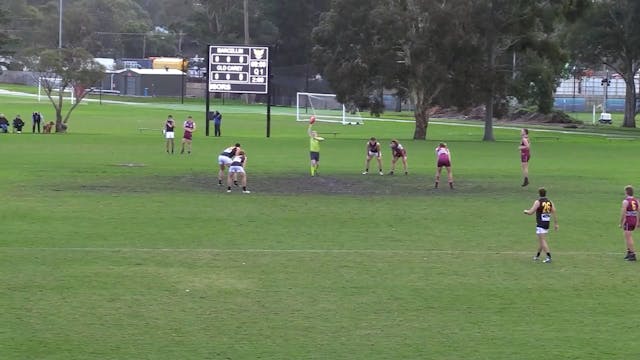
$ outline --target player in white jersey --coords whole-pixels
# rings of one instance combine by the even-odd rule
[[[225,175],[224,174],[225,168],[229,166],[232,162],[233,157],[241,151],[240,143],[237,143],[233,146],[227,147],[222,151],[218,157],[219,170],[218,175],[218,182],[219,186],[222,186],[222,181]],[[234,180],[234,182],[237,186],[237,180]]]
[[[246,173],[244,168],[246,165],[247,159],[244,151],[240,150],[232,159],[229,169],[227,179],[227,192],[230,193],[231,191],[231,185],[233,181],[234,176],[238,176],[237,177],[241,183],[243,194],[251,193],[247,188],[247,178]]]

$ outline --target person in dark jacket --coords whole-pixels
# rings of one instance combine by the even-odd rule
[[[222,115],[220,112],[216,111],[215,111],[213,115],[214,127],[214,136],[218,137],[221,136],[221,127]]]
[[[7,133],[9,128],[9,122],[5,115],[0,113],[0,132],[5,133]]]
[[[13,127],[15,132],[20,133],[22,132],[22,128],[23,128],[25,124],[23,120],[21,119],[20,115],[16,115],[16,117],[13,121]]]
[[[43,119],[42,114],[39,112],[33,112],[32,115],[32,133],[35,133],[37,126],[37,132],[40,133],[41,131],[41,123]]]

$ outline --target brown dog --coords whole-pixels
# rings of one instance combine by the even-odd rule
[[[54,122],[50,121],[50,122],[44,125],[43,129],[43,133],[51,133],[52,130],[54,126]]]

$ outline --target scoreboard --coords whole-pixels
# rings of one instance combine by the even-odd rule
[[[269,64],[269,51],[268,47],[260,46],[239,46],[217,45],[209,45],[208,88],[208,92],[237,93],[247,93],[266,94],[268,90]]]

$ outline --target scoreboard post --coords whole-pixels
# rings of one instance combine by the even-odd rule
[[[270,134],[270,104],[269,83],[270,76],[269,47],[263,46],[209,45],[207,57],[208,68],[207,75],[206,108],[206,135],[209,136],[210,93],[235,93],[258,94],[267,94],[267,138]]]

